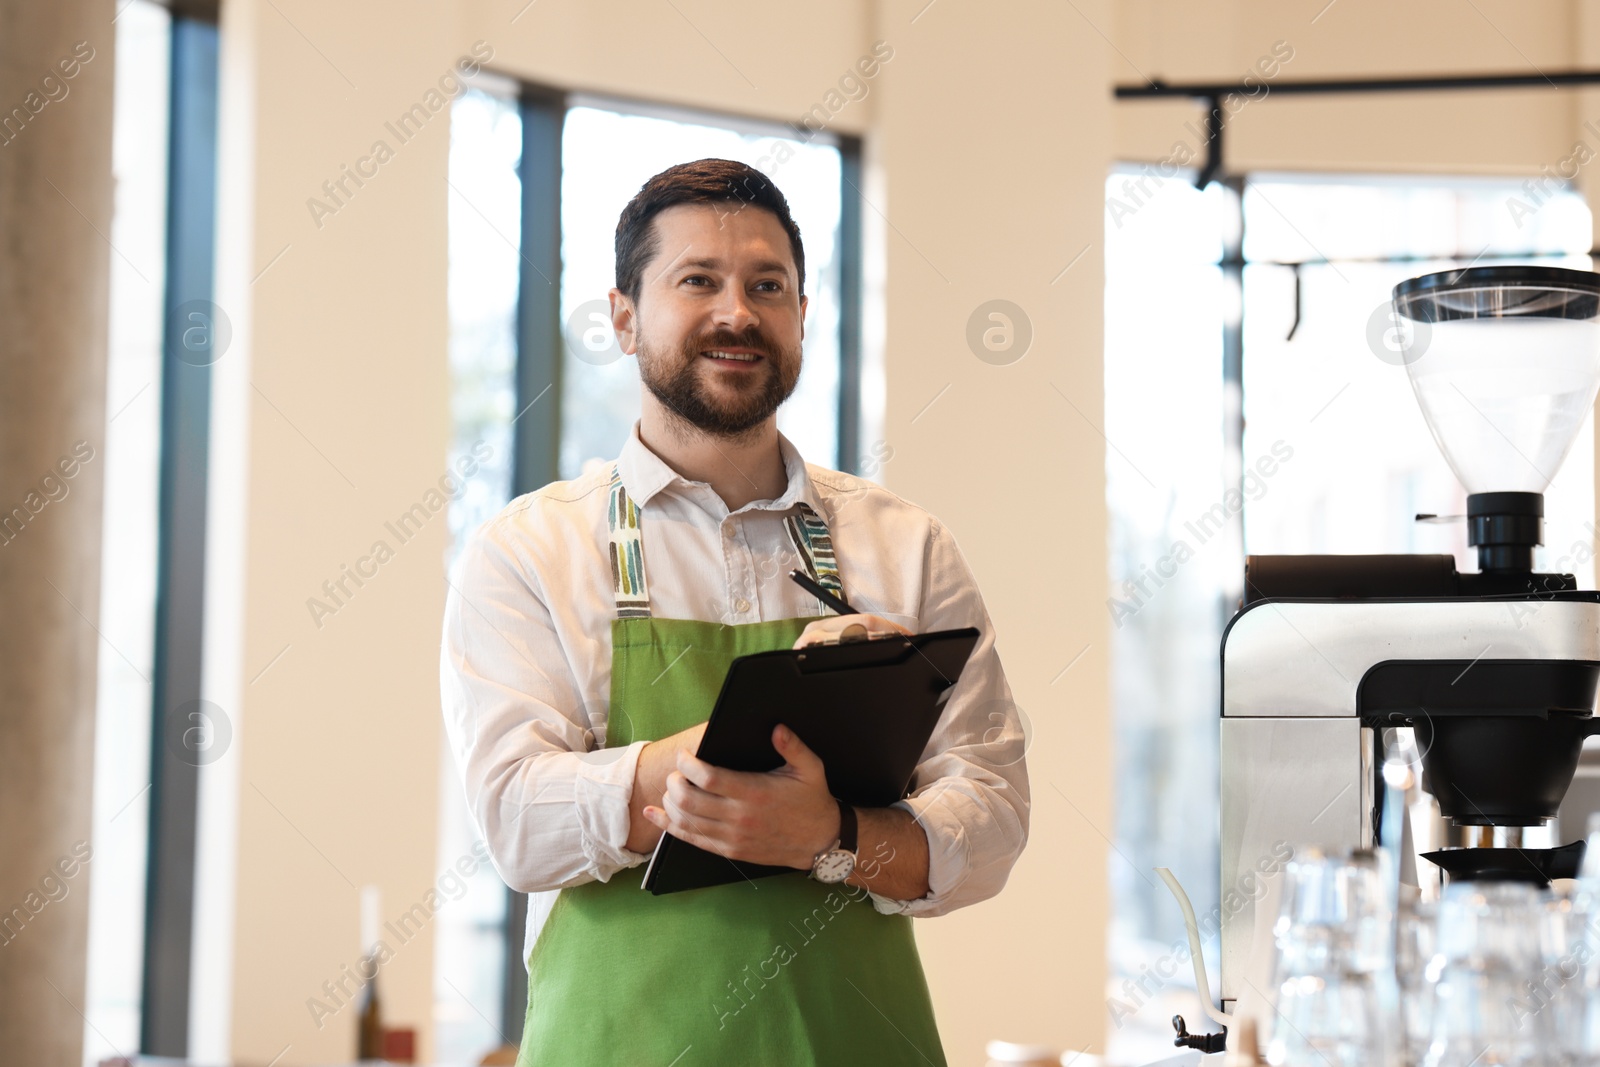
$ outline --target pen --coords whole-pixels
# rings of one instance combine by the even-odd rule
[[[789,575],[791,579],[816,596],[836,612],[842,615],[858,614],[858,612],[839,596],[835,595],[800,569],[792,569]]]

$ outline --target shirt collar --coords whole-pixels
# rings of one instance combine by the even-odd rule
[[[638,506],[645,507],[654,496],[670,488],[682,492],[698,489],[710,492],[708,483],[688,480],[677,473],[643,442],[639,434],[640,423],[636,421],[617,461],[617,466],[624,488]],[[803,458],[792,442],[779,431],[778,446],[788,480],[784,491],[777,499],[752,501],[738,511],[759,510],[786,511],[803,502],[820,514],[826,516]]]

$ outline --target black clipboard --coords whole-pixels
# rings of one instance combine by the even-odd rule
[[[823,760],[832,794],[861,807],[886,807],[905,797],[917,764],[947,700],[978,639],[979,630],[970,628],[766,652],[736,658],[730,666],[696,755],[712,765],[744,771],[767,772],[784,764],[770,740],[775,725],[785,724]],[[802,873],[793,868],[732,861],[665,834],[658,843],[644,875],[643,887],[657,895],[788,873]]]

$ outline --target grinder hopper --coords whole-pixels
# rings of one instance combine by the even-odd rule
[[[1393,301],[1408,376],[1426,421],[1445,458],[1468,493],[1468,541],[1478,549],[1480,575],[1461,575],[1464,594],[1557,597],[1576,587],[1570,576],[1533,574],[1533,548],[1542,542],[1543,493],[1573,444],[1600,386],[1600,274],[1547,267],[1483,267],[1426,275],[1396,285]],[[1592,714],[1600,664],[1562,660],[1497,662],[1491,646],[1470,669],[1448,680],[1425,669],[1409,671],[1409,720],[1422,750],[1425,786],[1456,826],[1534,826],[1551,819],[1570,785],[1584,738],[1600,729]],[[1461,853],[1438,859],[1456,877],[1497,877],[1487,849],[1480,865]]]
[[[1407,373],[1430,432],[1468,495],[1469,542],[1478,547],[1481,571],[1532,571],[1532,547],[1540,542],[1544,491],[1568,453],[1600,387],[1600,274],[1549,267],[1512,266],[1476,268],[1432,274],[1404,281],[1394,289],[1393,300]]]

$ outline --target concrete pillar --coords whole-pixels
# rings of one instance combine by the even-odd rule
[[[110,247],[114,6],[111,0],[0,0],[0,605],[0,872],[0,1047],[7,1063],[77,1067],[82,1057],[91,841],[91,786],[96,683],[109,257]]]
[[[1105,447],[1095,428],[1103,417],[1104,180],[1111,158],[1113,64],[1120,60],[1100,36],[1114,25],[1112,4],[970,6],[893,0],[879,5],[877,35],[895,49],[874,91],[877,158],[884,184],[863,217],[884,219],[887,407],[882,444],[894,449],[882,475],[888,487],[936,514],[967,557],[985,597],[1016,702],[1037,728],[1027,757],[1033,790],[1030,842],[999,899],[915,926],[950,1063],[980,1063],[989,1038],[1046,1043],[1062,1049],[1100,1051],[1106,1031],[1107,844],[1114,829],[1106,574]],[[1018,547],[1024,528],[1043,532],[1052,562],[1047,580]],[[1011,327],[1002,349],[989,346],[982,331],[1003,323]],[[1038,610],[1044,588],[1060,609]]]

